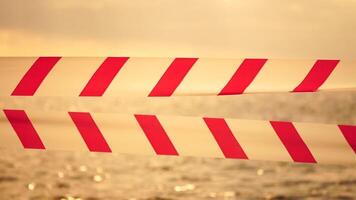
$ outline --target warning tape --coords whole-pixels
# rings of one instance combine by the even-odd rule
[[[345,125],[305,123],[278,121],[262,121],[225,118],[150,115],[144,114],[123,114],[76,112],[46,112],[5,109],[0,114],[0,148],[67,150],[99,152],[112,152],[132,154],[214,157],[238,159],[284,161],[310,163],[356,163],[356,125]]]
[[[80,96],[84,97],[93,96],[132,96],[139,95],[152,97],[161,96],[194,95],[235,95],[245,93],[278,92],[303,92],[356,90],[356,61],[342,60],[289,60],[267,59],[223,59],[193,58],[136,58],[120,57],[92,58],[40,57],[38,58],[0,58],[0,96]]]

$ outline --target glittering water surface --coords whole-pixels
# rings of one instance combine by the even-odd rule
[[[168,199],[302,199],[356,199],[356,165],[341,166],[298,164],[271,162],[231,160],[204,158],[190,158],[137,156],[127,155],[115,155],[90,153],[19,151],[0,150],[3,155],[0,159],[0,189],[1,199],[22,199],[39,200],[43,199],[66,200],[133,199],[157,200]]]

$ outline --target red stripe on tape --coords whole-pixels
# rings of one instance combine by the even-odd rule
[[[109,57],[105,59],[105,60],[93,75],[81,93],[80,96],[102,96],[114,78],[129,58],[127,57]]]
[[[78,130],[86,144],[89,150],[93,152],[111,152],[111,150],[104,137],[94,121],[90,114],[91,113],[81,112],[69,112],[69,114]]]
[[[42,82],[51,70],[60,59],[62,57],[39,57],[30,68],[23,77],[14,90],[11,95],[14,96],[33,96],[41,84]]]
[[[171,64],[160,79],[151,92],[150,92],[149,96],[171,96],[175,90],[179,85],[191,68],[198,59],[199,58],[176,58]]]
[[[45,149],[45,148],[39,136],[30,120],[26,114],[24,110],[4,110],[4,112],[8,120],[16,133],[22,144],[24,148],[33,149]]]
[[[340,125],[338,126],[345,138],[355,153],[356,153],[356,126],[346,125]]]
[[[158,155],[178,155],[178,154],[174,146],[163,128],[161,124],[155,115],[135,115],[135,117],[150,143],[153,148]]]
[[[220,92],[219,95],[225,95],[242,94],[245,90],[251,83],[264,65],[266,63],[267,59],[245,59],[239,67],[232,77],[225,86]]]
[[[206,118],[205,116],[204,120],[211,132],[217,142],[219,146],[226,158],[248,159],[247,156],[229,128],[225,120],[221,118]]]
[[[270,123],[282,142],[285,147],[294,161],[297,162],[316,163],[316,161],[309,149],[300,136],[297,131],[293,124],[290,122],[285,122],[271,121]]]
[[[293,91],[294,92],[312,92],[317,91],[320,86],[325,82],[335,68],[339,62],[339,60],[317,60],[314,65],[305,78]]]

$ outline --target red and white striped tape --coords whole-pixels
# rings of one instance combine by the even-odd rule
[[[137,95],[153,97],[158,96],[197,95],[235,95],[245,93],[274,92],[307,92],[343,90],[356,90],[356,61],[342,60],[289,60],[267,59],[223,59],[193,58],[137,58],[119,57],[97,58],[82,58],[40,57],[38,58],[0,58],[0,96],[7,96],[118,96]]]
[[[285,161],[311,163],[356,163],[356,126],[350,125],[344,125],[288,122],[278,121],[262,121],[225,118],[171,116],[161,116],[141,114],[130,115],[126,114],[93,113],[85,112],[43,112],[5,109],[0,115],[0,147],[11,148],[87,151],[96,152],[112,152],[134,154],[217,157],[240,159]]]

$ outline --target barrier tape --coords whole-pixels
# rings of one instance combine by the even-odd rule
[[[6,148],[86,151],[95,152],[112,152],[132,154],[161,155],[214,157],[238,159],[284,161],[308,163],[356,163],[356,125],[345,125],[305,123],[278,121],[262,121],[225,118],[172,116],[137,114],[123,114],[76,112],[46,112],[5,109],[0,114],[0,147]]]
[[[356,86],[356,61],[340,60],[289,60],[267,59],[223,59],[193,58],[133,58],[123,57],[89,58],[38,57],[40,58],[0,58],[0,96],[75,96],[87,97],[94,96],[125,96],[139,95],[148,97],[187,95],[236,95],[246,93],[275,92],[304,92],[354,90]]]

